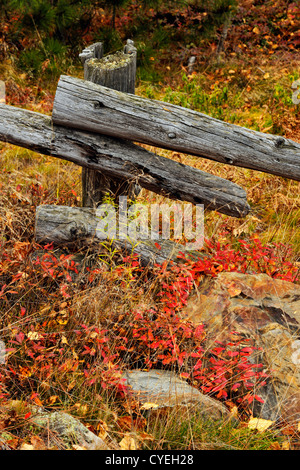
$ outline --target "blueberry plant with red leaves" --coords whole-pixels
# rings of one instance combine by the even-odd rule
[[[9,255],[3,251],[0,275],[5,282],[1,285],[0,296],[1,305],[14,311],[14,324],[7,327],[5,340],[8,351],[7,365],[1,368],[1,391],[3,398],[8,393],[13,395],[22,390],[37,400],[47,403],[56,388],[67,392],[73,389],[75,382],[82,387],[97,387],[101,390],[113,391],[122,398],[127,391],[122,378],[123,370],[137,367],[145,369],[156,368],[176,371],[192,385],[221,401],[234,403],[243,411],[255,401],[261,401],[259,389],[267,379],[263,366],[255,361],[257,351],[253,343],[235,334],[230,342],[207,344],[205,328],[182,318],[180,314],[195,286],[199,286],[204,278],[217,276],[221,271],[252,272],[265,272],[271,276],[296,282],[299,278],[297,266],[282,258],[282,247],[277,245],[265,246],[255,237],[247,241],[240,240],[234,249],[230,244],[207,240],[200,259],[190,259],[181,255],[178,263],[165,263],[146,269],[141,266],[137,256],[127,256],[112,269],[87,268],[86,286],[104,277],[119,285],[121,291],[140,290],[140,296],[152,285],[152,307],[134,307],[128,314],[104,316],[100,326],[95,325],[91,317],[86,324],[77,320],[72,309],[72,296],[80,291],[72,279],[78,274],[78,265],[67,255],[56,255],[51,244],[40,248],[44,250],[29,264],[24,262],[31,253],[31,245],[27,242],[16,242]],[[20,299],[27,296],[33,292],[44,301],[60,303],[59,309],[53,308],[47,315],[33,316],[30,303],[24,304]],[[48,384],[49,390],[42,388],[41,384]]]

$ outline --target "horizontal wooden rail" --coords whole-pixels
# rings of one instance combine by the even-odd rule
[[[0,140],[24,147],[43,154],[49,155],[70,161],[81,166],[101,171],[114,177],[121,177],[138,184],[147,189],[175,200],[180,200],[197,204],[204,204],[206,209],[215,210],[231,216],[240,217],[246,216],[250,209],[246,199],[246,192],[239,186],[231,182],[150,152],[143,148],[128,141],[116,139],[55,125],[52,122],[51,117],[41,114],[7,105],[0,104]]]
[[[100,218],[96,216],[96,208],[59,206],[55,205],[42,205],[37,207],[36,211],[35,232],[35,241],[42,244],[52,242],[56,245],[63,245],[72,244],[80,241],[89,240],[99,244],[106,242],[97,238],[97,226]],[[182,254],[193,259],[201,258],[205,255],[199,251],[187,250],[185,246],[171,240],[161,239],[158,236],[156,240],[152,239],[144,240],[116,239],[106,240],[114,246],[114,248],[121,249],[130,254],[136,254],[142,265],[152,265],[155,263],[161,264],[164,262],[179,262],[178,255]]]
[[[149,99],[130,94],[123,93],[76,78],[67,76],[61,76],[57,88],[52,117],[55,124],[130,140],[194,155],[214,160],[222,163],[260,171],[300,181],[300,144],[280,136],[270,135],[218,120],[201,113],[168,103]]]

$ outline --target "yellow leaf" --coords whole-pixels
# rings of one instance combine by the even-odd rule
[[[99,422],[96,428],[97,430],[98,437],[102,438],[100,439],[105,439],[107,437],[109,428],[108,427],[107,423],[101,420],[99,420]]]
[[[234,406],[230,409],[230,412],[232,416],[237,418],[239,417],[238,408],[236,405]]]
[[[68,344],[67,338],[63,335],[62,334],[61,343],[64,344]]]
[[[254,27],[252,31],[256,34],[260,34],[260,31],[258,27]]]
[[[74,450],[88,450],[84,447],[80,446],[76,444],[73,444],[72,446]]]
[[[149,402],[148,403],[144,403],[141,407],[141,409],[147,410],[152,409],[156,409],[160,406],[158,404]]]
[[[34,450],[34,446],[30,444],[22,443],[20,447],[20,450]]]
[[[55,403],[58,397],[59,396],[53,395],[55,396],[51,396],[48,400],[48,403],[52,405],[53,404]]]
[[[267,430],[274,422],[274,421],[262,419],[260,418],[250,418],[249,422],[248,423],[248,428],[252,430],[258,430],[259,432],[263,432]]]
[[[20,375],[24,377],[30,377],[32,374],[31,370],[27,367],[23,367],[19,366],[20,371]]]
[[[230,70],[229,71],[230,74],[235,74],[236,72],[236,71],[232,69]]]
[[[78,360],[78,355],[77,354],[73,349],[72,352],[74,360]]]
[[[243,233],[247,234],[248,232],[249,234],[249,227],[247,223],[245,223],[233,230],[233,235],[236,237],[240,236]]]
[[[138,450],[138,446],[135,440],[130,434],[126,434],[122,440],[120,441],[119,445],[122,450]]]
[[[88,406],[87,404],[83,405],[80,403],[76,403],[74,406],[80,414],[86,415],[88,411]]]
[[[265,73],[263,77],[264,79],[268,79],[270,76],[271,75],[267,72],[268,73]]]
[[[290,445],[289,441],[283,441],[281,445],[282,450],[290,450]]]
[[[38,332],[34,332],[32,331],[28,333],[27,336],[29,339],[35,341],[33,340],[38,340],[42,338],[42,334],[41,336]]]

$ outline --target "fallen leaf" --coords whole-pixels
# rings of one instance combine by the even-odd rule
[[[6,443],[7,444],[13,449],[17,449],[18,445],[19,447],[20,440],[17,438],[14,438],[7,440]]]
[[[278,441],[272,443],[271,444],[268,449],[269,450],[281,450],[281,447]]]
[[[126,416],[118,418],[117,423],[122,430],[127,430],[131,429],[132,425],[132,417],[130,416]]]
[[[58,396],[54,395],[52,397],[51,395],[47,401],[50,405],[53,405],[56,401],[58,398]]]
[[[119,445],[122,450],[138,450],[138,446],[139,447],[136,441],[130,434],[126,434],[122,440],[120,441]]]
[[[242,291],[240,287],[239,287],[233,283],[227,287],[228,294],[229,292],[230,297],[235,297],[239,295]]]
[[[99,424],[98,422],[96,429],[98,437],[99,437],[104,440],[107,437],[108,433],[108,428],[109,430],[107,423],[101,420],[99,420]]]
[[[27,336],[30,340],[34,340],[32,341],[38,340],[42,338],[42,334],[41,336],[38,332],[34,332],[32,331],[28,333]]]
[[[191,376],[189,375],[191,374],[187,373],[184,372],[180,374],[180,377],[184,379],[188,378]]]
[[[20,450],[34,450],[34,446],[32,444],[22,443],[19,449]]]
[[[149,402],[148,403],[144,403],[141,407],[141,409],[146,410],[152,409],[156,409],[160,406],[158,404]]]
[[[284,450],[290,450],[290,445],[289,441],[283,441],[281,445],[281,449]]]
[[[285,435],[289,435],[291,436],[295,435],[296,431],[297,432],[294,426],[292,425],[286,425],[285,427],[281,429],[281,433]]]
[[[43,405],[42,401],[39,398],[37,393],[33,393],[31,396],[31,400],[35,402],[37,405],[42,407]]]
[[[32,445],[33,445],[35,451],[36,450],[45,450],[48,448],[43,440],[43,439],[38,436],[32,436],[30,440]],[[30,450],[29,448],[28,450]]]
[[[248,423],[248,429],[254,430],[258,430],[259,432],[263,432],[267,430],[274,422],[274,421],[262,419],[260,418],[250,418],[249,422]]]
[[[235,404],[230,410],[231,415],[236,418],[238,418],[239,417],[238,408]]]
[[[63,335],[62,334],[61,343],[63,344],[67,344],[68,346],[68,343],[67,338]]]
[[[151,440],[151,441],[155,440],[155,437],[152,435],[145,432],[140,432],[138,435],[139,440],[143,440],[141,441],[147,440]]]

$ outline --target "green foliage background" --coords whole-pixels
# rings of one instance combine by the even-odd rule
[[[236,0],[175,0],[166,2],[161,0],[110,0],[93,2],[89,0],[1,0],[0,20],[6,21],[11,25],[3,37],[9,53],[17,57],[17,62],[20,69],[28,73],[33,77],[37,77],[44,69],[43,65],[47,60],[47,74],[56,77],[66,65],[66,60],[78,58],[78,54],[87,41],[103,41],[107,53],[120,47],[125,37],[135,39],[139,52],[140,65],[149,65],[149,59],[160,49],[167,46],[171,42],[180,40],[198,42],[204,37],[210,36],[225,20],[228,15],[236,6]],[[126,6],[131,17],[124,22],[119,17]],[[204,14],[201,20],[188,21],[188,12],[192,12],[194,17]],[[97,18],[99,11],[103,12],[100,23]]]

